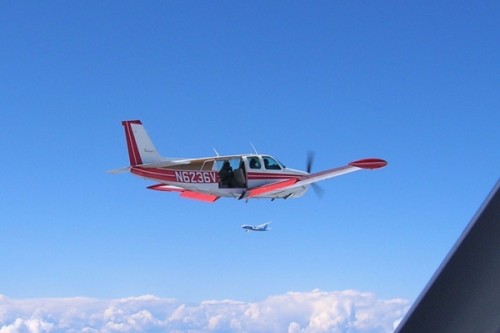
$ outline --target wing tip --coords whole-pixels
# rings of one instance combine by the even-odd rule
[[[366,158],[368,159],[363,159],[359,160],[349,163],[350,166],[352,166],[364,169],[376,169],[384,167],[388,164],[385,160],[377,158]]]

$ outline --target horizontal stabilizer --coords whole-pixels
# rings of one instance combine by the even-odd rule
[[[171,192],[181,192],[185,191],[185,189],[180,187],[171,185],[163,184],[156,184],[154,185],[149,186],[146,188],[153,190]]]
[[[115,169],[109,170],[108,169],[107,173],[116,174],[125,173],[130,171],[130,167],[124,167],[122,168]]]

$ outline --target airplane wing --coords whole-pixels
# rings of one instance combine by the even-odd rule
[[[277,182],[256,187],[249,189],[242,194],[239,199],[241,199],[255,197],[271,192],[277,190],[284,190],[288,188],[294,184],[300,179],[298,178],[291,178],[293,179],[288,179],[284,181]]]
[[[270,224],[271,222],[272,221],[269,222],[255,226],[258,228],[262,228],[265,227],[265,226]]]
[[[383,167],[388,164],[385,160],[374,158],[364,159],[352,162],[345,166],[310,174],[306,176],[299,176],[282,181],[256,187],[248,190],[243,193],[240,199],[256,197],[276,191],[284,191],[303,186],[309,185],[313,183],[346,174],[352,172],[364,169],[375,169]]]
[[[500,333],[500,194],[500,180],[476,215],[469,224],[455,245],[399,325],[395,333],[494,333]]]
[[[374,169],[381,168],[387,165],[387,161],[380,159],[373,158],[369,159],[365,159],[352,162],[345,166],[327,170],[320,172],[311,174],[307,176],[303,179],[295,184],[295,186],[299,186],[308,185],[318,181],[324,180],[332,178],[343,175],[348,173],[365,169]]]
[[[160,191],[173,192],[179,192],[181,197],[191,199],[198,200],[206,202],[215,202],[220,197],[215,195],[199,192],[187,190],[184,188],[176,186],[163,184],[156,184],[148,187],[148,189]]]

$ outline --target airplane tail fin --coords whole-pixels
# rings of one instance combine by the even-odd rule
[[[123,121],[122,124],[125,130],[125,134],[128,152],[131,166],[154,163],[162,160],[140,120],[133,120],[129,121]]]

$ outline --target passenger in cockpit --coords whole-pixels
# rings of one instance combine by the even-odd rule
[[[220,183],[222,187],[229,187],[231,188],[235,186],[235,180],[233,170],[229,162],[230,161],[224,161],[223,165],[219,172]]]

